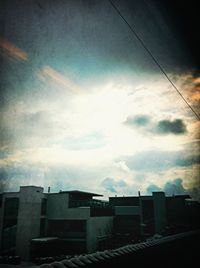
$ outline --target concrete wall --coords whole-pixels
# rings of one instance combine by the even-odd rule
[[[68,208],[69,194],[67,193],[63,193],[61,194],[51,194],[47,196],[47,218],[50,219],[86,219],[90,217],[90,208],[88,207],[72,208]]]
[[[153,199],[154,209],[155,227],[155,233],[161,233],[165,228],[167,223],[166,206],[166,200],[164,192],[153,192]]]
[[[38,237],[39,237],[40,233],[40,227],[41,205],[42,199],[44,196],[42,187],[29,186],[25,186],[20,188],[20,195],[19,199],[20,201],[19,205],[18,220],[17,229],[16,250],[18,255],[24,260],[28,260],[30,255],[30,243],[31,239]]]
[[[90,216],[90,207],[82,207],[78,208],[69,208],[67,212],[67,218],[70,219],[88,219]]]
[[[141,211],[139,206],[115,206],[115,215],[140,215]]]
[[[56,210],[56,211],[50,210],[53,212],[48,214],[48,220],[57,220],[61,219],[65,220],[70,219],[75,219],[79,220],[84,219],[88,219],[90,216],[90,207],[72,208],[67,208],[64,211],[58,207]]]
[[[48,194],[47,197],[47,218],[50,219],[57,219],[65,217],[68,207],[69,200],[69,196],[68,193],[64,193],[60,194],[56,193],[57,194]]]
[[[96,250],[97,248],[98,242],[98,238],[104,237],[107,236],[109,237],[112,233],[113,227],[113,217],[92,217],[88,219],[87,224],[87,250],[88,252],[92,252]]]

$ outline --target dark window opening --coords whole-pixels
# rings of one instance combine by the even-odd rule
[[[40,222],[40,236],[43,237],[46,235],[46,231],[45,233],[46,229],[45,226],[46,228],[46,219],[41,219]]]
[[[5,228],[13,226],[17,224],[18,211],[19,205],[19,199],[17,198],[7,198],[5,199],[4,214],[4,218],[3,227]]]
[[[8,252],[10,255],[11,253],[14,249],[16,245],[16,240],[17,226],[15,226],[17,225],[13,226],[9,228],[3,229],[2,234],[2,248],[3,250]]]
[[[46,215],[47,203],[47,199],[45,198],[42,199],[41,208],[41,214],[42,216]]]
[[[154,213],[154,209],[153,200],[142,200],[142,210],[143,218],[143,222],[142,224],[144,225],[143,228],[144,233],[149,234],[155,233],[154,232],[155,228]]]
[[[109,199],[109,203],[113,206],[139,206],[139,198],[137,197],[110,197]]]
[[[53,236],[63,238],[84,238],[86,235],[86,221],[84,220],[49,220],[48,223],[48,236]]]
[[[114,220],[114,227],[115,233],[118,233],[125,234],[125,233],[133,235],[140,234],[140,216],[136,215],[125,215],[121,216],[116,216]]]

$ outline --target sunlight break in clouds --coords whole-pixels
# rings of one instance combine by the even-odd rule
[[[37,1],[17,1],[17,8],[13,8],[13,0],[7,0],[5,4],[6,8],[6,16],[2,15],[2,21],[7,27],[1,27],[5,40],[1,38],[0,49],[0,57],[3,58],[2,101],[0,108],[2,119],[0,137],[1,141],[0,154],[0,184],[7,190],[17,190],[20,185],[34,184],[55,190],[76,189],[99,192],[107,196],[113,193],[125,195],[134,194],[139,190],[144,194],[148,186],[152,184],[162,188],[168,182],[180,178],[184,189],[197,185],[198,175],[197,168],[199,159],[197,149],[193,150],[197,146],[198,140],[196,119],[192,113],[135,39],[130,36],[130,30],[122,21],[107,1],[45,1],[44,8],[38,8]],[[143,0],[126,6],[125,1],[118,1],[130,23],[135,25],[143,39],[155,56],[189,102],[197,109],[198,101],[193,101],[199,97],[191,95],[198,90],[198,79],[191,70],[191,65],[187,63],[187,56],[173,27],[158,10],[156,17],[151,15],[151,4],[148,8]],[[9,58],[18,60],[13,65]],[[19,64],[28,60],[26,64]]]
[[[113,178],[118,192],[122,194],[125,190],[127,194],[135,193],[139,188],[144,193],[149,184],[156,183],[159,187],[169,180],[184,176],[185,167],[175,168],[178,156],[176,152],[185,152],[184,144],[188,142],[193,131],[191,127],[193,120],[188,114],[188,110],[184,110],[185,115],[180,108],[184,106],[182,102],[172,102],[176,93],[170,91],[169,98],[162,98],[169,93],[168,85],[159,75],[147,82],[144,77],[143,84],[132,78],[126,78],[126,82],[121,83],[117,78],[113,77],[103,83],[88,86],[86,94],[74,94],[70,95],[64,90],[58,91],[60,80],[48,78],[42,85],[43,89],[51,87],[55,89],[51,94],[43,96],[43,90],[38,92],[37,98],[29,96],[23,98],[23,104],[15,102],[15,106],[10,107],[7,111],[5,117],[11,119],[4,123],[12,133],[14,141],[19,141],[20,136],[20,144],[6,155],[1,163],[2,167],[7,168],[11,177],[15,176],[16,181],[12,179],[12,184],[18,181],[27,184],[26,175],[30,171],[31,177],[35,176],[35,182],[40,183],[43,177],[42,183],[46,186],[50,183],[67,188],[70,182],[71,187],[93,190],[98,186],[102,193],[109,195],[107,185],[100,182],[108,178]],[[182,130],[178,136],[176,132],[170,128],[178,121],[187,125],[188,132]],[[169,130],[162,133],[155,131],[159,122],[164,122],[168,122]],[[163,165],[161,171],[156,175],[157,165],[155,160],[160,154]],[[124,123],[131,118],[136,119],[136,124],[128,125]],[[13,131],[12,119],[15,110],[15,131]],[[140,126],[142,118],[150,118]],[[171,153],[177,157],[168,157]],[[187,165],[188,172],[191,173],[191,169]],[[120,189],[122,179],[124,186]],[[128,158],[132,161],[129,166]],[[55,72],[46,72],[50,75]],[[14,167],[16,172],[11,172]],[[138,169],[138,160],[140,164]]]

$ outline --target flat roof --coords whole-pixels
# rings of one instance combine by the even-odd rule
[[[109,197],[109,199],[114,198],[125,198],[123,199],[130,198],[128,199],[132,198],[133,199],[134,198],[135,199],[140,197],[138,196],[111,196],[113,197]]]
[[[145,198],[149,199],[153,198],[153,195],[141,195],[139,196],[119,196],[109,197],[109,199],[120,199],[118,198],[124,199]],[[178,194],[174,195],[165,195],[166,198],[183,198],[187,199],[185,198],[190,199],[191,197],[191,196],[186,194]],[[165,193],[163,192],[152,192],[155,193]]]
[[[93,196],[102,196],[104,195],[89,192],[82,191],[76,190],[72,190],[68,191],[61,191],[58,193],[66,193],[77,194],[81,194]]]
[[[189,195],[184,194],[186,195],[183,194],[179,194],[181,195],[177,195],[165,196],[168,198],[180,198],[189,199],[192,197]]]

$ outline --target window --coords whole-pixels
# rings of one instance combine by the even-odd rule
[[[48,234],[49,236],[64,237],[73,237],[80,238],[85,236],[86,230],[86,221],[84,220],[49,220],[48,223]]]
[[[17,198],[7,198],[5,199],[4,216],[4,221],[3,226],[4,228],[13,226],[17,224],[18,211],[19,203],[19,199]]]
[[[45,228],[46,222],[45,218],[42,218],[40,221],[40,236],[43,237],[45,236]]]
[[[45,198],[42,199],[41,208],[41,214],[42,216],[46,215],[47,201],[47,199]]]

